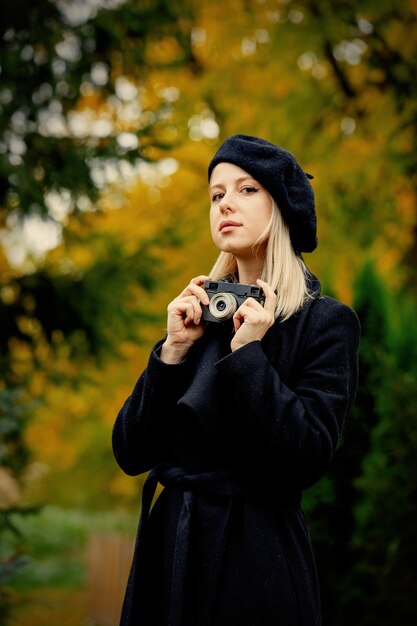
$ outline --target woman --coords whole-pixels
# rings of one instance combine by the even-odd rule
[[[307,526],[300,507],[301,491],[319,480],[330,462],[354,398],[357,381],[358,319],[350,308],[320,294],[320,285],[305,267],[300,252],[313,250],[317,246],[314,195],[308,178],[292,154],[260,138],[235,134],[222,144],[209,165],[211,235],[221,252],[209,278],[261,286],[265,297],[264,304],[256,298],[245,298],[230,320],[220,323],[201,319],[210,299],[204,287],[207,276],[196,277],[168,307],[167,336],[153,348],[148,365],[116,419],[113,437],[115,458],[126,473],[133,475],[152,470],[143,490],[141,521],[122,616],[122,626],[315,626],[320,623],[319,590]],[[149,513],[158,480],[165,488]]]

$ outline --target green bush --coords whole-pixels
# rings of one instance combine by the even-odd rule
[[[16,572],[9,585],[18,590],[47,586],[79,587],[83,585],[85,580],[85,550],[90,533],[98,531],[134,535],[138,516],[108,512],[93,513],[77,510],[68,510],[46,505],[38,513],[16,518],[14,522],[20,533],[19,544],[24,546],[26,565]],[[4,538],[3,548],[13,550],[16,537],[9,532]]]
[[[326,475],[303,499],[309,517],[321,580],[324,626],[410,626],[417,623],[415,568],[417,553],[415,522],[417,518],[417,407],[416,398],[417,376],[417,304],[412,293],[391,294],[370,265],[366,265],[356,282],[354,307],[361,321],[362,335],[359,359],[360,375],[357,398],[340,447]]]

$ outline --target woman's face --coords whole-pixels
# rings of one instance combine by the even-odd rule
[[[234,254],[238,258],[246,258],[253,257],[255,252],[257,256],[264,253],[267,242],[267,237],[259,246],[253,246],[268,225],[272,214],[272,200],[270,194],[254,178],[241,168],[232,164],[225,162],[217,165],[212,172],[209,189],[211,202],[210,215],[210,224],[212,237],[215,244],[220,250]]]

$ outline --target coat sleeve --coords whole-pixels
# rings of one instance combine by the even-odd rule
[[[301,347],[298,372],[291,389],[284,383],[266,355],[260,341],[250,343],[227,356],[217,363],[217,367],[225,384],[233,395],[234,405],[239,422],[237,428],[243,441],[249,441],[250,448],[257,447],[257,456],[263,450],[266,463],[299,487],[304,488],[316,482],[325,471],[335,451],[338,441],[356,394],[360,329],[359,322],[356,315],[350,308],[335,301],[331,306],[324,300],[314,313]]]
[[[189,376],[189,357],[178,364],[167,364],[160,359],[159,354],[163,341],[159,341],[152,351],[146,368],[139,378],[131,394],[119,412],[113,428],[112,438],[113,452],[117,462],[124,472],[133,476],[149,470],[160,462],[165,461],[168,448],[175,421],[175,410],[178,399],[182,393]]]

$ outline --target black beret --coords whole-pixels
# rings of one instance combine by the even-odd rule
[[[228,138],[218,149],[209,165],[208,172],[209,180],[215,166],[222,162],[229,162],[243,169],[256,179],[272,196],[280,210],[285,221],[289,228],[292,245],[296,252],[311,252],[317,247],[316,226],[316,218],[314,194],[310,181],[311,176],[303,171],[293,154],[281,147],[260,138],[241,134],[237,134]]]

